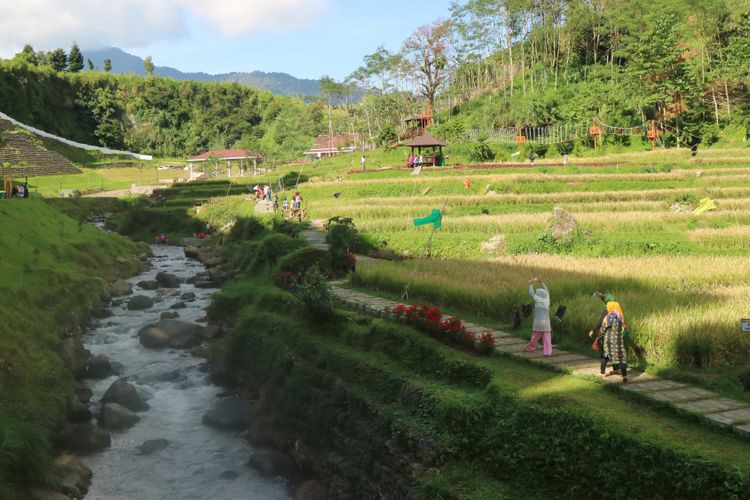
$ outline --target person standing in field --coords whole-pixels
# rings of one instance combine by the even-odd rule
[[[540,339],[543,339],[543,353],[545,357],[552,356],[551,329],[551,324],[549,315],[550,301],[549,291],[546,285],[537,278],[533,278],[529,283],[529,293],[534,301],[534,311],[532,331],[532,338],[525,348],[526,352],[535,352]],[[541,286],[535,290],[534,284]]]
[[[534,151],[532,151],[529,157],[531,166],[534,166],[535,164],[536,155],[535,155]]]
[[[361,158],[361,169],[363,173],[365,170],[366,163],[366,159],[364,155],[362,155]]]

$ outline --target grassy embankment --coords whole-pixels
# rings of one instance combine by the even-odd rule
[[[42,201],[32,200],[0,200],[0,255],[0,308],[2,320],[0,324],[0,498],[10,498],[12,484],[43,483],[50,480],[48,469],[51,439],[55,427],[64,420],[72,386],[72,376],[63,360],[66,338],[76,335],[92,307],[100,303],[106,291],[108,281],[134,272],[138,267],[138,261],[129,258],[139,249],[134,244],[114,235],[103,233],[83,223],[65,216]]]
[[[304,442],[323,456],[318,462],[346,479],[352,490],[365,497],[376,486],[403,476],[405,482],[389,488],[390,494],[407,493],[418,498],[473,498],[594,497],[601,494],[597,486],[619,476],[626,486],[607,492],[614,498],[637,497],[660,498],[742,495],[750,485],[750,449],[748,442],[581,379],[554,373],[503,357],[481,357],[454,350],[407,327],[339,310],[331,316],[316,314],[327,301],[319,295],[311,301],[309,293],[289,293],[272,285],[277,271],[298,266],[302,260],[298,241],[243,223],[224,247],[223,257],[238,278],[223,288],[208,311],[212,317],[228,322],[229,336],[213,345],[212,357],[219,371],[233,381],[257,389],[260,385],[283,422],[298,432]],[[627,480],[623,475],[637,475],[638,481]]]

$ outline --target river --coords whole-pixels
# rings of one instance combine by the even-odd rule
[[[203,415],[224,389],[210,382],[205,360],[191,356],[189,352],[170,349],[154,350],[143,348],[136,334],[142,327],[158,321],[162,312],[174,310],[170,307],[179,302],[185,302],[186,308],[176,310],[181,320],[195,321],[204,317],[206,308],[215,289],[201,289],[183,282],[204,269],[201,263],[185,258],[182,247],[154,246],[150,270],[127,281],[134,285],[134,294],[150,296],[156,302],[153,307],[144,311],[128,311],[126,298],[121,304],[111,307],[112,317],[93,321],[83,340],[85,347],[95,355],[104,353],[121,374],[101,380],[87,381],[93,392],[93,412],[98,415],[100,399],[109,386],[120,376],[126,376],[151,407],[139,414],[141,420],[128,430],[112,432],[112,447],[84,458],[84,463],[93,470],[93,481],[86,498],[100,500],[213,499],[257,499],[270,500],[290,498],[287,485],[280,479],[265,478],[245,464],[253,450],[249,443],[236,434],[218,431],[201,423]],[[183,280],[176,296],[169,296],[163,288],[152,291],[140,290],[135,284],[143,280],[152,280],[159,271],[170,272]],[[139,447],[145,440],[167,439],[168,447],[147,456],[139,455]],[[184,301],[179,295],[191,292],[197,297],[191,301]]]

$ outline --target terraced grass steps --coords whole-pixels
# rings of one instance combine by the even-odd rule
[[[11,175],[16,178],[74,174],[83,173],[70,160],[55,152],[46,149],[34,141],[28,134],[16,131],[7,130],[2,132],[5,144],[0,149],[0,164],[8,162],[12,168],[6,169],[6,175]]]

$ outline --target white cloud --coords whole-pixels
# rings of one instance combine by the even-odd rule
[[[333,0],[0,0],[0,55],[8,56],[20,49],[26,43],[31,43],[35,48],[48,49],[60,46],[67,49],[74,39],[83,47],[92,48],[107,46],[136,47],[159,41],[188,36],[185,18],[188,12],[230,36],[243,36],[264,31],[289,31],[311,25],[327,8]]]
[[[235,36],[242,36],[261,31],[288,31],[308,26],[312,26],[316,20],[330,6],[330,0],[176,0],[186,6],[197,15],[202,18],[208,19],[218,25],[223,32]]]

